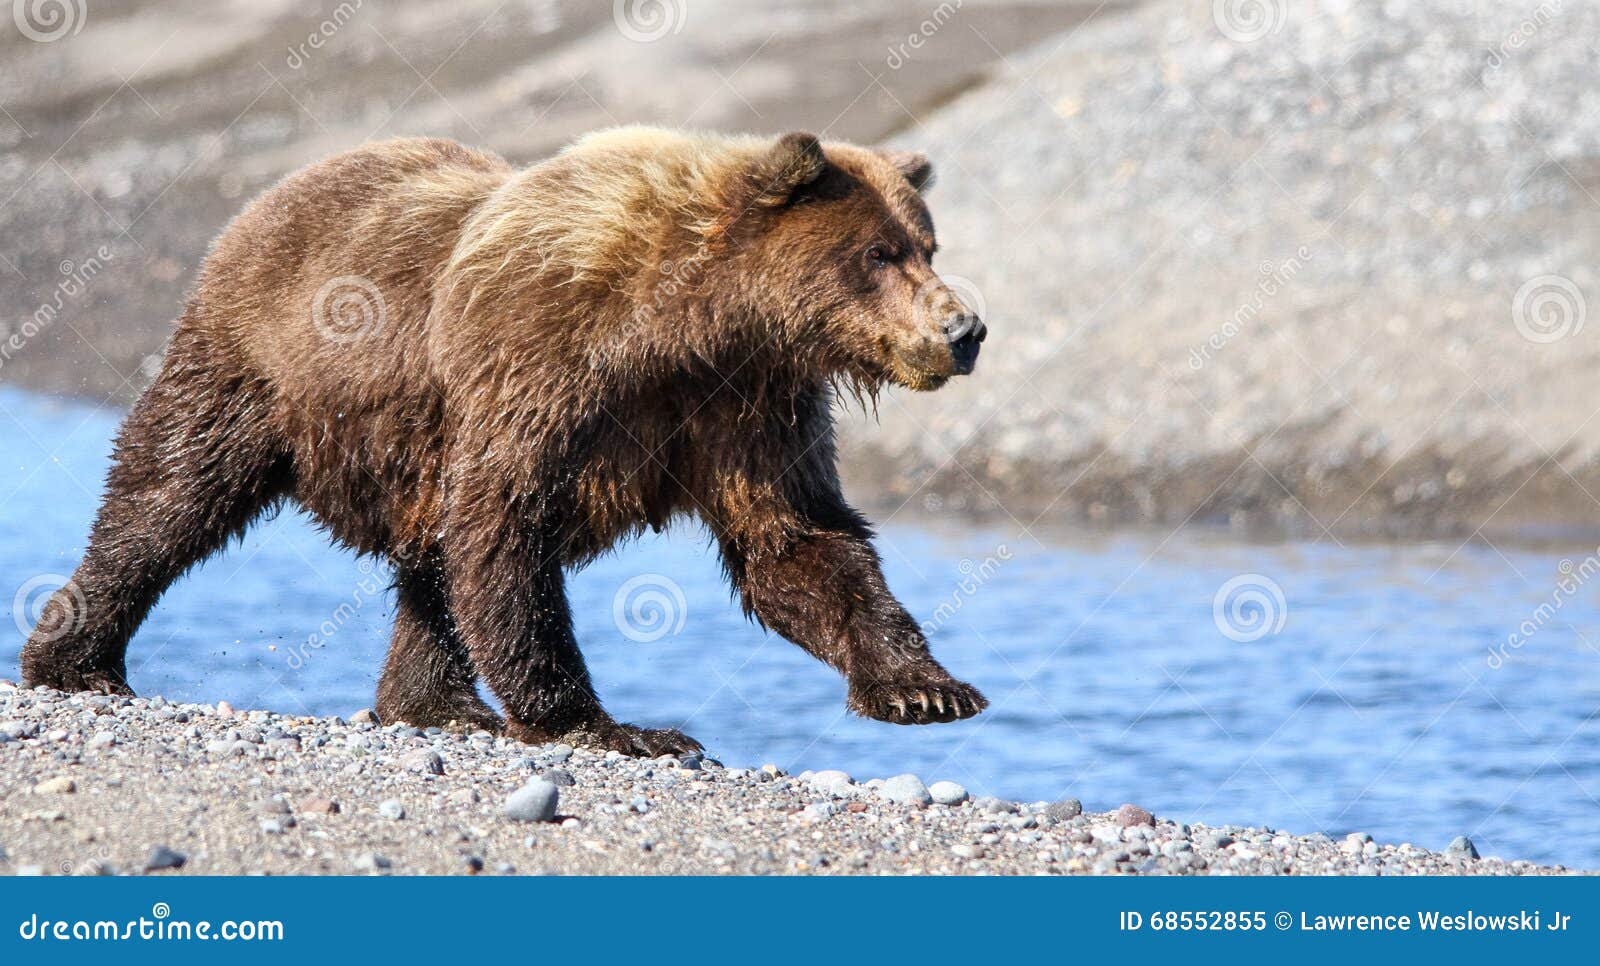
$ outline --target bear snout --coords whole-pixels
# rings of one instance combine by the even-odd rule
[[[968,375],[974,370],[980,347],[987,334],[987,328],[976,315],[964,314],[947,324],[946,335],[953,360],[953,372],[957,375]]]

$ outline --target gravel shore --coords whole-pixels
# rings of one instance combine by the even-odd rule
[[[1257,827],[1187,825],[1161,819],[1130,803],[1110,812],[1086,812],[1077,801],[1021,803],[971,797],[957,784],[905,775],[857,782],[840,771],[788,775],[774,766],[726,767],[712,759],[636,760],[559,745],[529,746],[481,733],[465,735],[377,723],[368,711],[344,719],[289,716],[262,711],[25,689],[0,681],[0,874],[285,874],[722,874],[1553,874],[1568,870],[1476,857],[1470,842],[1460,838],[1444,853],[1352,836],[1293,835]]]

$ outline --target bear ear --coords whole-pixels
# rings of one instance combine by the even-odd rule
[[[927,156],[918,152],[902,151],[883,152],[883,157],[900,172],[918,193],[925,193],[935,182],[935,173],[932,163]]]
[[[820,178],[826,168],[827,160],[819,140],[812,134],[802,132],[788,133],[780,138],[766,156],[760,160],[752,173],[757,185],[757,203],[775,206],[786,203],[797,189]]]

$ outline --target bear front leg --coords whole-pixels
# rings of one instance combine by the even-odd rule
[[[775,549],[753,554],[736,539],[723,540],[724,561],[747,609],[767,627],[779,633],[845,674],[849,685],[848,705],[857,714],[897,724],[925,724],[973,717],[988,705],[979,690],[954,678],[931,654],[921,630],[887,587],[878,557],[861,527],[858,531],[814,531],[791,538]]]
[[[616,721],[602,708],[575,639],[558,551],[560,542],[543,534],[528,513],[515,506],[496,508],[491,501],[479,500],[452,508],[449,532],[461,537],[446,547],[452,617],[475,667],[504,706],[506,735],[531,744],[558,741],[640,757],[687,754],[703,750],[698,742],[673,729],[647,729]],[[486,487],[464,490],[474,494],[494,491]]]
[[[438,727],[453,730],[483,729],[497,734],[503,725],[498,715],[477,695],[477,673],[450,616],[445,573],[439,562],[430,556],[415,562],[395,560],[396,617],[391,645],[378,686],[376,709],[381,721],[387,724],[402,722],[421,728]]]

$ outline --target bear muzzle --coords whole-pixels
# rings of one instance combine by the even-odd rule
[[[953,375],[967,375],[974,371],[981,344],[987,336],[987,328],[975,314],[965,313],[948,321],[945,334],[953,362]]]

